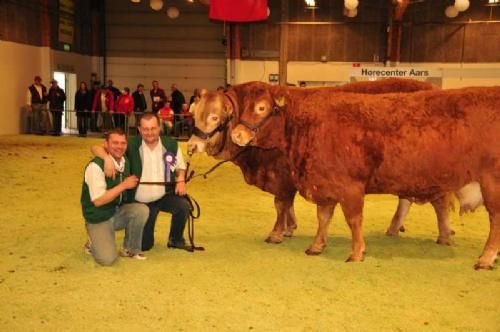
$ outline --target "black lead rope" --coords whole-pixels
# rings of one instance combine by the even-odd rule
[[[190,211],[187,222],[188,224],[188,236],[190,244],[188,251],[192,252],[197,251],[203,251],[206,249],[201,246],[196,246],[194,242],[194,238],[195,234],[194,229],[194,221],[200,217],[201,211],[200,207],[198,203],[194,198],[187,194],[184,196],[188,202],[190,206]]]
[[[186,183],[193,179],[194,178],[202,176],[205,180],[206,179],[208,175],[223,164],[227,162],[233,161],[239,157],[243,152],[247,151],[247,146],[244,147],[244,148],[239,151],[232,157],[228,159],[223,160],[217,163],[209,169],[209,170],[202,174],[194,175],[194,171],[191,171],[186,178]],[[188,161],[187,170],[189,170],[189,163]]]
[[[199,203],[190,195],[187,194],[183,196],[188,202],[190,206],[190,210],[187,221],[188,227],[188,236],[190,244],[189,252],[199,251],[203,251],[206,249],[201,246],[196,246],[194,242],[195,232],[195,220],[199,219],[201,213],[201,209]],[[190,161],[187,162],[185,184],[192,180],[192,179],[202,175],[205,180],[208,175],[224,163],[235,160],[240,154],[247,150],[246,147],[239,151],[232,157],[229,159],[221,161],[212,167],[206,172],[202,174],[198,175],[194,175],[194,171],[192,169],[189,173]]]

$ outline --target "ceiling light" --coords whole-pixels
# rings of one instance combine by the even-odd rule
[[[150,6],[153,10],[158,11],[162,9],[163,7],[163,0],[150,0]]]
[[[304,0],[307,7],[316,7],[316,3],[315,0]]]
[[[459,12],[456,8],[455,6],[449,6],[445,9],[445,13],[446,17],[450,18],[454,18],[458,16]]]
[[[460,12],[462,12],[468,9],[470,5],[470,4],[469,0],[455,0],[455,2],[454,7]]]

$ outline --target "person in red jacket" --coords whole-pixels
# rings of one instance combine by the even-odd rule
[[[107,130],[112,128],[110,112],[114,111],[115,106],[114,103],[114,97],[112,92],[108,90],[106,86],[102,85],[100,90],[97,91],[94,97],[92,108],[92,112],[98,112],[100,115],[100,119],[96,122],[100,123],[99,128]]]
[[[113,115],[114,122],[115,128],[121,128],[125,133],[126,131],[125,127],[127,123],[128,115],[134,111],[134,102],[133,98],[130,94],[130,90],[127,86],[122,90],[117,102],[116,109]]]
[[[170,108],[170,102],[167,101],[164,106],[164,107],[160,109],[158,113],[160,120],[161,128],[163,132],[164,135],[168,136],[170,133],[172,129],[174,121],[174,112],[172,108]]]

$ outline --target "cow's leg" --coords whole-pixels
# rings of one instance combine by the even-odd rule
[[[293,198],[292,199],[292,203],[286,215],[286,228],[283,236],[290,237],[294,234],[293,233],[297,228],[297,222],[295,213],[294,209]]]
[[[283,239],[283,235],[285,230],[287,214],[290,208],[293,203],[293,199],[283,199],[275,197],[274,201],[275,207],[277,214],[277,218],[274,226],[272,231],[266,239],[265,241],[268,243],[281,243]]]
[[[492,269],[495,261],[497,258],[498,252],[500,245],[500,192],[497,190],[500,186],[498,179],[500,179],[500,174],[497,173],[496,176],[492,174],[484,178],[481,183],[481,188],[484,199],[484,204],[489,214],[490,228],[489,235],[482,253],[477,264],[474,265],[475,269]]]
[[[340,203],[347,222],[351,230],[352,236],[352,251],[346,262],[351,262],[362,261],[364,258],[365,248],[366,248],[362,232],[362,219],[364,200],[364,190],[353,187],[345,193],[344,198]]]
[[[331,205],[317,205],[317,209],[318,227],[316,235],[312,243],[306,251],[305,251],[307,255],[317,255],[321,254],[326,245],[328,232],[328,226],[330,222],[333,215],[336,203]]]
[[[406,216],[409,212],[410,207],[412,203],[408,199],[399,198],[397,209],[393,217],[390,225],[386,232],[386,235],[391,236],[398,236],[400,231],[403,232],[405,231],[404,226],[404,220]]]
[[[431,202],[434,209],[437,217],[438,227],[439,234],[436,242],[441,245],[451,245],[450,237],[453,233],[449,225],[449,211],[450,205],[448,195],[442,197]]]

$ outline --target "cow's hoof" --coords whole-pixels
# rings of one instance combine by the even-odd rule
[[[295,229],[288,229],[284,231],[283,236],[288,237],[292,237]]]
[[[478,263],[475,264],[474,267],[475,270],[479,270],[483,269],[488,270],[493,270],[493,266],[489,264],[486,264],[478,262]]]
[[[385,234],[388,236],[392,236],[395,237],[399,235],[399,232],[397,231],[395,231],[388,229]]]
[[[312,249],[314,248],[309,248],[304,252],[308,255],[311,256],[316,256],[321,254],[322,252],[322,250]]]
[[[438,238],[436,242],[437,244],[442,245],[449,246],[451,245],[451,241],[449,239],[445,238],[444,239],[442,238]]]
[[[349,256],[345,262],[362,262],[364,260],[364,256],[361,256],[361,257],[350,255],[352,256]]]
[[[401,227],[400,225],[399,231],[401,232],[405,232],[405,228],[403,224]]]
[[[283,241],[283,237],[282,236],[277,234],[271,233],[265,240],[265,242],[274,244],[278,244],[282,242]]]

